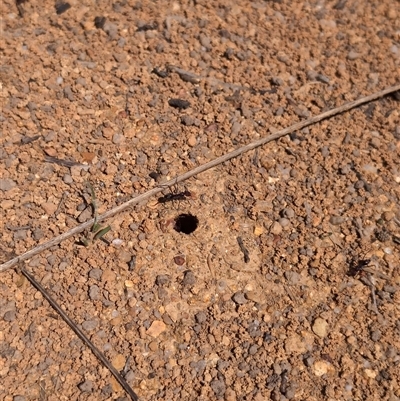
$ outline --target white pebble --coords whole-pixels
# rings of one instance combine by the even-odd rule
[[[117,238],[112,241],[112,245],[115,245],[113,246],[118,247],[122,245],[124,241],[121,239]]]

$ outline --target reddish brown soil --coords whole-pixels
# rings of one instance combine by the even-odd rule
[[[387,96],[240,156],[179,185],[176,191],[191,191],[192,200],[162,204],[152,199],[110,219],[111,231],[104,236],[112,244],[96,241],[88,247],[79,246],[83,233],[29,260],[25,265],[122,374],[142,400],[308,400],[400,400],[400,362],[400,106],[395,96]],[[71,8],[58,15],[53,1],[2,1],[1,45],[0,250],[2,263],[57,236],[92,216],[85,182],[94,183],[100,213],[231,150],[314,115],[399,83],[400,73],[400,17],[398,0],[268,1],[186,1],[182,2],[125,0],[112,2],[69,1]],[[0,399],[10,401],[47,400],[124,400],[126,395],[111,375],[18,270],[10,269],[0,274]],[[198,229],[188,235],[174,231],[172,221],[179,213],[190,213],[199,219]],[[170,98],[190,101],[188,109],[170,106]],[[350,267],[367,267],[353,278]],[[243,249],[249,250],[246,264]]]

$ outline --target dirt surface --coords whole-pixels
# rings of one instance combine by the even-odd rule
[[[152,199],[106,221],[112,228],[105,236],[86,247],[79,244],[86,234],[67,240],[25,263],[27,268],[115,366],[142,400],[400,400],[400,162],[400,104],[396,96],[388,96],[256,149],[165,191],[163,195],[188,191],[184,200],[164,203]],[[70,8],[50,1],[4,1],[0,4],[2,19],[1,62],[0,235],[1,263],[29,250],[93,217],[87,181],[93,184],[100,213],[231,150],[317,114],[400,82],[400,15],[398,1],[254,1],[234,5],[229,1],[133,1],[107,2],[69,1]],[[0,400],[125,400],[126,394],[108,371],[17,269],[0,274]],[[174,218],[187,212],[198,218],[198,227],[190,234],[174,231]]]

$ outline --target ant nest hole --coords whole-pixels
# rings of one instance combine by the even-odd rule
[[[199,222],[198,218],[195,216],[191,214],[181,214],[175,218],[174,230],[180,233],[189,234],[193,232],[197,229]]]

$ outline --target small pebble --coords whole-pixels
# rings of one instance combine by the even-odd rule
[[[375,165],[369,164],[364,164],[366,165],[362,165],[361,168],[362,170],[368,173],[376,174],[378,173],[378,169]]]
[[[294,398],[295,396],[296,391],[296,387],[295,383],[290,383],[292,384],[289,384],[284,393],[285,397],[289,400]]]
[[[194,123],[195,119],[191,116],[187,115],[185,115],[181,117],[181,122],[186,126],[190,126],[194,125]],[[193,146],[195,145],[190,145]]]
[[[136,164],[139,165],[143,165],[147,164],[147,162],[148,158],[146,154],[140,151],[138,151],[136,157]]]
[[[55,5],[57,15],[59,15],[65,12],[69,9],[71,8],[71,6],[68,2],[58,1]]]
[[[39,258],[41,257],[35,257],[33,258],[32,258],[28,264],[31,267],[38,267],[42,262],[43,261]]]
[[[99,268],[94,268],[89,271],[89,277],[97,280],[100,281],[103,274],[103,270]]]
[[[190,107],[190,102],[186,100],[173,98],[175,99],[170,99],[168,102],[170,106],[180,109],[186,109]]]
[[[398,290],[399,292],[399,288],[395,286],[389,285],[385,285],[383,288],[384,291],[389,293],[391,294],[395,294]]]
[[[114,247],[120,247],[124,242],[123,240],[119,238],[116,238],[111,241],[113,242],[111,242]]]
[[[99,300],[100,298],[100,288],[96,285],[91,285],[89,289],[89,296],[91,300]]]
[[[57,258],[58,257],[54,254],[50,254],[52,255],[47,256],[47,258],[46,258],[50,266],[54,266],[56,262]]]
[[[168,325],[173,325],[174,323],[170,316],[168,314],[164,314],[162,317],[164,323]]]
[[[183,286],[193,287],[197,280],[193,272],[191,270],[187,270],[186,272],[185,270],[184,277],[182,283]]]
[[[348,164],[345,165],[340,168],[340,173],[343,175],[347,175],[351,170],[351,166]]]
[[[304,106],[302,107],[295,107],[294,110],[295,114],[300,117],[307,118],[311,117],[310,116],[310,112]]]
[[[165,274],[161,274],[163,275],[158,275],[156,278],[156,285],[161,286],[162,286],[169,283],[170,281],[170,276]]]
[[[63,177],[63,180],[65,184],[69,184],[68,185],[73,183],[73,179],[71,175],[67,174],[66,173]]]
[[[282,229],[289,226],[290,224],[290,220],[286,218],[280,218],[278,221],[279,225],[283,228]]]
[[[221,397],[225,394],[226,390],[226,386],[224,382],[221,380],[217,380],[215,379],[211,381],[210,386],[214,392],[217,397]]]
[[[321,153],[324,158],[328,157],[330,155],[330,151],[328,146],[323,146],[321,149]]]
[[[130,289],[134,287],[135,287],[135,285],[134,281],[130,280],[125,280],[124,283],[125,288]]]
[[[324,83],[329,84],[330,82],[330,81],[329,77],[326,76],[322,74],[317,74],[316,79],[321,82]]]
[[[325,320],[321,318],[316,318],[312,327],[313,332],[317,335],[322,338],[326,337],[326,336],[328,332],[328,324]]]
[[[250,291],[246,291],[245,295],[246,299],[250,301],[255,303],[260,302],[262,302],[263,298],[259,290],[251,290]]]
[[[375,137],[373,137],[370,142],[372,146],[376,148],[376,149],[380,149],[381,145],[381,142],[379,138]]]
[[[254,344],[250,347],[249,352],[250,355],[255,355],[257,353],[258,349],[258,345]]]
[[[282,212],[282,215],[287,218],[290,219],[292,219],[295,215],[295,213],[293,209],[289,207],[285,208]]]
[[[296,285],[300,282],[301,278],[300,274],[296,272],[292,271],[286,271],[284,274],[288,282],[288,284],[292,285]]]
[[[114,367],[118,371],[122,370],[124,367],[126,362],[126,358],[121,354],[116,354],[118,355],[114,356],[111,362]]]
[[[307,357],[304,361],[304,362],[307,367],[311,367],[314,363],[315,362],[315,358],[311,356]]]
[[[328,362],[323,360],[319,360],[321,361],[316,361],[313,366],[314,374],[318,377],[325,375],[330,372],[333,372],[334,370],[333,366]]]
[[[122,249],[119,253],[118,255],[118,259],[123,262],[128,263],[130,262],[132,258],[132,254],[129,252]]]
[[[155,320],[150,326],[146,332],[146,334],[151,336],[152,337],[157,338],[161,333],[165,331],[167,326],[166,325],[163,321]]]
[[[128,383],[132,383],[136,376],[134,372],[131,370],[130,370],[124,375],[125,379]]]
[[[76,295],[77,291],[77,287],[73,284],[71,284],[68,288],[68,290],[69,294],[73,296]]]
[[[375,342],[380,340],[382,334],[380,330],[374,330],[371,334],[371,339]]]
[[[15,232],[13,236],[14,241],[22,240],[26,240],[27,238],[27,230],[19,230]]]
[[[70,86],[68,85],[63,89],[64,95],[65,98],[72,102],[75,100],[75,97]]]
[[[76,80],[76,84],[84,86],[86,86],[86,79],[82,77],[78,77]]]
[[[45,202],[41,204],[41,206],[45,213],[49,216],[53,215],[55,211],[56,211],[58,206],[55,204],[51,202]]]
[[[316,71],[310,70],[306,73],[308,79],[311,81],[315,81],[317,79],[318,73]]]
[[[255,236],[259,236],[263,234],[264,232],[264,228],[262,226],[256,225],[253,232]]]
[[[93,389],[93,382],[90,380],[85,380],[85,381],[79,384],[78,387],[82,392],[91,392]]]
[[[65,261],[62,261],[59,265],[59,269],[60,271],[64,271],[69,265],[69,263]]]
[[[92,217],[92,209],[91,207],[87,207],[78,217],[77,219],[79,223],[82,223],[88,220]]]
[[[377,372],[371,369],[364,369],[363,373],[366,378],[375,379],[377,375]]]
[[[233,296],[232,299],[236,304],[241,305],[246,303],[247,301],[244,293],[239,291],[240,292],[236,292]]]
[[[9,322],[13,322],[16,318],[16,311],[14,310],[10,310],[6,312],[3,317],[4,321]]]
[[[391,221],[394,217],[395,219],[395,213],[392,211],[387,211],[383,213],[382,216],[383,219],[388,222],[389,221]]]
[[[104,386],[101,391],[102,395],[107,396],[105,397],[110,398],[113,392],[113,388],[112,388],[111,384],[107,384],[109,385]]]
[[[187,142],[189,143],[187,144],[191,147],[194,147],[195,146],[197,142],[196,137],[195,135],[190,135]]]
[[[360,189],[364,188],[365,184],[366,183],[362,180],[358,180],[354,185],[354,186],[356,189]]]
[[[346,219],[344,217],[340,216],[331,216],[329,222],[333,225],[339,225],[343,223]]]
[[[42,229],[41,228],[37,228],[34,230],[33,231],[32,235],[34,240],[37,241],[38,241],[44,237],[44,233]]]
[[[270,230],[271,234],[275,235],[279,235],[281,234],[283,230],[282,225],[278,222],[274,222],[271,227]]]
[[[258,320],[253,320],[248,326],[247,330],[250,336],[253,337],[261,337],[262,335],[262,333],[260,329],[260,324]]]
[[[179,265],[177,266],[182,266],[185,262],[185,258],[183,256],[179,255],[177,256],[175,256],[174,259],[175,264]]]
[[[95,320],[88,320],[83,322],[82,326],[85,331],[91,331],[95,329],[98,325],[98,322]]]
[[[273,85],[280,86],[284,85],[284,82],[282,78],[278,77],[272,77],[271,80],[271,82]]]
[[[237,135],[240,131],[242,127],[242,125],[238,122],[234,122],[231,128],[231,133],[233,136]]]
[[[307,345],[303,338],[300,335],[296,334],[292,334],[292,335],[288,337],[285,341],[285,349],[287,353],[291,353],[300,354],[305,353],[307,350]]]
[[[111,140],[112,136],[113,138],[114,130],[112,128],[108,127],[103,127],[102,130],[102,136],[107,139]]]
[[[125,140],[125,138],[123,134],[119,133],[115,133],[113,136],[112,142],[117,145],[122,144]]]
[[[347,58],[350,60],[354,60],[360,57],[360,54],[352,50],[348,53]]]
[[[200,311],[202,312],[198,312],[195,316],[195,319],[197,323],[203,323],[207,321],[207,313],[203,311]]]
[[[205,35],[201,34],[200,37],[200,41],[201,45],[207,49],[207,50],[211,50],[212,46],[210,37],[209,37]]]

